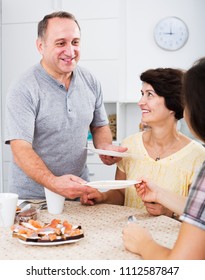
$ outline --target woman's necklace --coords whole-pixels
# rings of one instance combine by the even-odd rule
[[[159,156],[155,158],[155,161],[159,161],[160,160],[160,156]]]
[[[173,139],[169,141],[168,145],[164,145],[166,144],[164,142],[162,146],[157,145],[155,141],[153,142],[151,135],[151,132],[147,131],[146,133],[147,133],[144,144],[146,149],[147,149],[149,156],[153,158],[155,161],[159,161],[163,158],[169,156],[180,149],[180,135],[178,132],[177,134]],[[149,132],[149,136],[148,134]]]
[[[161,160],[161,156],[165,154],[166,152],[170,150],[170,148],[167,148],[169,149],[165,149],[167,150],[162,152],[160,154],[159,152],[155,159],[155,161],[157,161]]]
[[[167,149],[161,152],[160,154],[159,152],[155,159],[155,161],[157,161],[161,160],[161,156],[173,149],[174,145],[175,147],[176,141],[174,141],[171,145],[166,148]]]

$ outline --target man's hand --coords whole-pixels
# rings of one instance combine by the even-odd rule
[[[79,177],[69,174],[67,174],[62,176],[56,177],[54,177],[53,181],[52,188],[51,190],[67,198],[73,199],[81,196],[89,191],[89,189],[91,189],[93,188],[83,185],[87,182],[85,181]]]
[[[123,158],[119,157],[103,155],[100,155],[100,158],[104,164],[108,165],[112,165],[118,162]],[[113,151],[119,152],[123,152],[122,153],[127,151],[127,149],[128,148],[119,146],[111,145],[106,145],[108,146],[104,146],[102,149]]]

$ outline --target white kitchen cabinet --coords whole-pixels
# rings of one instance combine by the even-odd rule
[[[62,6],[63,9],[74,14],[77,18],[82,19],[87,19],[89,20],[93,18],[98,19],[119,17],[120,11],[120,7],[119,3],[123,1],[115,0],[76,0],[72,1],[66,0],[61,0]]]
[[[2,104],[5,104],[6,95],[9,87],[18,77],[32,65],[40,61],[40,56],[36,47],[37,29],[36,24],[32,23],[23,23],[21,24],[3,24],[2,27]],[[2,106],[3,114],[2,113],[3,122],[4,124],[4,112],[5,106]]]
[[[115,176],[116,169],[116,165],[115,164],[110,166],[103,164],[103,163],[99,157],[99,155],[89,150],[88,149],[87,158],[87,164],[89,169],[89,173],[90,181],[107,180],[114,180]],[[92,141],[89,141],[88,147],[93,147]]]
[[[137,100],[135,101],[123,101],[109,102],[105,101],[105,105],[106,111],[108,116],[114,114],[116,114],[116,124],[117,136],[115,140],[119,145],[123,139],[127,136],[134,133],[139,131],[139,127],[141,120],[141,112],[137,104]]]
[[[88,163],[89,173],[90,182],[91,181],[96,181],[109,180],[113,180],[115,179],[116,165],[109,166],[105,165],[102,162],[101,164],[93,163]],[[89,158],[88,161],[89,162]]]
[[[99,19],[106,18],[112,18],[119,17],[120,9],[119,0],[56,0],[15,0],[2,0],[2,21],[4,24],[9,23],[36,22],[42,19],[44,15],[48,14],[54,11],[64,10],[68,12],[72,13],[79,19],[87,19],[89,20],[93,18]]]
[[[111,102],[116,102],[119,98],[120,85],[119,80],[119,64],[118,60],[102,60],[98,59],[100,60],[80,60],[78,64],[90,70],[101,83],[103,93],[104,101],[107,103]]]
[[[78,20],[81,27],[81,31],[82,35],[81,40],[81,60],[92,61],[99,60],[110,61],[119,59],[119,26],[118,19],[103,19],[101,20],[93,19],[91,20]],[[109,32],[106,31],[109,30]]]
[[[58,0],[14,0],[2,0],[2,24],[6,24],[29,23],[37,22],[43,18],[43,16],[56,10],[60,7],[59,5],[60,1]]]

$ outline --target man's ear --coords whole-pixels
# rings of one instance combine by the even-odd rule
[[[36,41],[36,45],[38,50],[41,55],[43,54],[43,44],[42,39],[39,39],[39,37]]]

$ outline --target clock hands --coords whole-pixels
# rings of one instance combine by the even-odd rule
[[[174,34],[172,31],[172,25],[170,25],[170,35]]]
[[[170,31],[169,32],[165,32],[162,34],[173,35],[175,34],[172,32],[172,25],[170,25]]]
[[[170,32],[165,32],[162,34],[173,35],[176,33]]]

